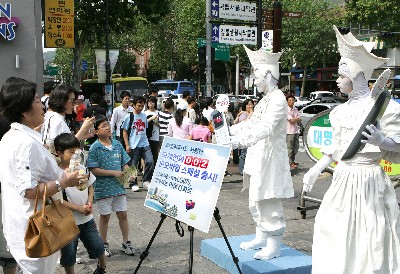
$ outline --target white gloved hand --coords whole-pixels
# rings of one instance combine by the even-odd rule
[[[233,136],[229,136],[226,138],[221,139],[223,140],[218,140],[217,138],[217,144],[222,145],[231,146],[232,149],[234,149],[238,148],[239,143],[233,138],[231,137]]]
[[[312,168],[304,175],[303,180],[303,190],[304,192],[308,192],[311,191],[312,188],[317,179],[321,173],[313,168]]]
[[[383,144],[385,138],[386,138],[383,134],[378,128],[373,125],[367,125],[366,128],[369,132],[369,135],[366,131],[362,132],[362,135],[366,137],[368,139],[366,140],[361,140],[361,142],[365,144],[368,143],[379,147],[380,146]]]
[[[303,178],[303,191],[306,192],[312,191],[311,190],[314,184],[318,177],[321,173],[329,164],[333,162],[333,160],[330,156],[326,155],[323,155],[323,157],[305,174]]]

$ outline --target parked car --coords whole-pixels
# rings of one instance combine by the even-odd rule
[[[308,105],[320,103],[335,103],[339,104],[344,103],[349,100],[347,99],[349,98],[339,97],[322,97],[315,99],[308,103]]]
[[[167,99],[171,99],[175,102],[174,103],[175,108],[179,102],[180,99],[183,99],[183,95],[181,94],[170,94],[169,97],[164,97],[164,99],[162,101],[162,106]]]
[[[243,102],[244,100],[249,99],[253,100],[254,103],[257,103],[258,101],[258,97],[257,97],[253,95],[239,95],[238,98],[239,99]]]
[[[304,130],[308,123],[314,115],[331,108],[333,108],[340,104],[336,103],[315,103],[306,106],[299,111],[299,115],[301,119],[301,121],[299,124],[299,135],[303,135]]]
[[[295,101],[294,106],[299,110],[311,102],[307,97],[301,97],[295,96]]]
[[[329,91],[313,91],[315,92],[311,92],[308,98],[311,100],[314,100],[318,98],[325,97],[333,97],[334,95],[334,93]]]

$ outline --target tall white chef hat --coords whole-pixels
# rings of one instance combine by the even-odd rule
[[[357,39],[350,33],[343,35],[340,33],[336,26],[332,26],[335,31],[338,45],[338,47],[341,57],[339,64],[339,73],[343,74],[347,76],[353,81],[360,72],[364,73],[365,80],[369,80],[375,68],[377,68],[387,61],[389,59],[387,58],[378,57],[371,52],[376,42],[364,42]],[[348,75],[349,69],[351,75]]]
[[[279,72],[279,60],[282,54],[282,52],[274,53],[269,52],[262,48],[256,51],[253,51],[249,49],[244,45],[244,47],[248,56],[253,67],[256,65],[262,65],[266,68],[266,72],[270,72],[275,79],[278,80],[280,75]]]

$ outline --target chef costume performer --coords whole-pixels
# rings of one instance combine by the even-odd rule
[[[312,274],[368,273],[381,274],[400,273],[399,208],[392,183],[379,164],[380,160],[384,159],[391,162],[400,162],[400,153],[393,151],[388,151],[368,143],[349,160],[341,160],[346,148],[360,127],[364,119],[357,119],[365,111],[365,107],[371,98],[367,80],[371,78],[373,70],[389,59],[378,57],[371,53],[374,43],[358,41],[352,34],[342,35],[334,25],[341,58],[339,64],[339,77],[336,81],[341,92],[349,94],[349,101],[334,108],[329,117],[333,132],[332,144],[320,150],[325,154],[305,175],[303,179],[303,191],[308,192],[321,172],[333,161],[338,161],[334,171],[332,182],[323,199],[315,219],[312,253]],[[381,133],[387,136],[396,136],[391,140],[400,144],[400,105],[391,99],[380,121]]]
[[[247,120],[230,127],[231,142],[232,148],[248,148],[244,168],[243,189],[249,188],[249,208],[256,225],[256,238],[250,241],[241,243],[240,247],[245,250],[251,250],[262,249],[254,254],[254,259],[267,260],[280,256],[280,246],[282,242],[282,236],[286,227],[283,207],[280,199],[293,197],[294,193],[289,164],[286,141],[287,109],[287,101],[282,91],[277,88],[279,76],[279,59],[282,53],[269,53],[263,49],[252,51],[245,47],[247,54],[254,69],[255,83],[259,91],[265,95],[255,107],[253,115]]]

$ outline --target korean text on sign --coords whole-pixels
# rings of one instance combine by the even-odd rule
[[[56,48],[74,48],[74,0],[45,0],[45,47]]]

